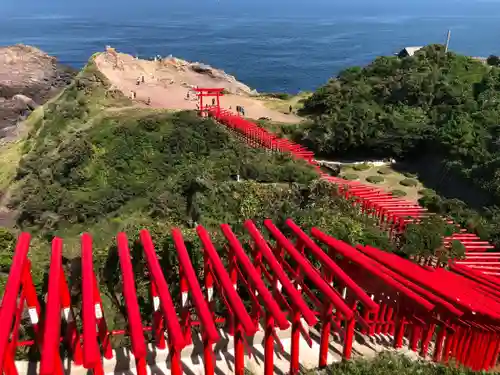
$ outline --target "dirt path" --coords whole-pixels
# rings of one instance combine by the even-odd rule
[[[236,106],[243,106],[245,110],[245,116],[254,119],[266,117],[274,121],[288,123],[298,123],[302,119],[292,114],[286,114],[274,109],[268,108],[262,100],[252,96],[253,90],[235,79],[235,78],[215,69],[207,68],[201,72],[196,68],[201,65],[173,58],[168,58],[161,61],[150,61],[137,59],[132,56],[109,50],[98,55],[95,60],[98,68],[109,79],[113,86],[129,97],[135,92],[137,102],[143,104],[150,98],[150,107],[181,110],[196,109],[197,98],[190,89],[194,87],[223,88],[228,92],[221,100],[221,107],[235,111]],[[139,78],[140,84],[136,84]],[[141,82],[144,76],[144,83]]]

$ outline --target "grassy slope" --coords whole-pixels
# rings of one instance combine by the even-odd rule
[[[13,205],[20,213],[20,222],[23,227],[46,234],[75,238],[80,231],[96,228],[95,234],[100,243],[108,245],[116,232],[148,225],[164,231],[173,225],[186,226],[191,222],[186,192],[198,178],[209,184],[231,180],[231,175],[238,173],[244,178],[265,182],[308,182],[315,176],[308,167],[281,155],[270,155],[262,151],[246,148],[210,120],[199,119],[194,113],[180,112],[176,113],[140,108],[130,109],[131,103],[119,93],[109,91],[107,82],[91,63],[79,75],[75,81],[62,95],[47,106],[42,116],[37,116],[23,148],[25,154],[20,164],[17,177],[23,180],[14,196]],[[69,254],[76,250],[77,244],[69,243],[66,248]]]
[[[373,359],[357,359],[352,361],[344,362],[332,365],[324,370],[315,370],[307,372],[304,374],[334,375],[387,375],[391,374],[406,375],[434,375],[438,374],[443,375],[471,375],[477,373],[471,370],[463,368],[458,368],[436,364],[419,360],[417,361],[408,358],[408,357],[391,353],[383,353]]]
[[[312,94],[311,92],[301,92],[296,95],[278,94],[263,94],[258,98],[263,101],[268,108],[273,109],[279,111],[283,113],[289,113],[290,104],[293,108],[294,113],[295,112],[302,108],[304,100],[308,99]]]
[[[341,176],[352,175],[352,174],[358,176],[358,180],[366,184],[371,184],[388,192],[399,190],[405,193],[404,199],[415,202],[423,196],[419,192],[425,189],[424,184],[416,178],[417,184],[416,186],[404,186],[400,184],[401,181],[407,179],[408,177],[390,167],[378,167],[372,166],[365,170],[356,170],[350,165],[346,165],[342,167]],[[373,184],[365,179],[371,176],[383,177],[384,181],[379,183]],[[382,169],[391,172],[382,174],[377,172]]]

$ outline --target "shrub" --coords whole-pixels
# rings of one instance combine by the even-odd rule
[[[346,175],[342,175],[341,177],[346,180],[356,180],[360,177],[356,174],[344,174]]]
[[[16,240],[15,236],[8,230],[0,227],[0,272],[8,272],[13,257],[14,251],[14,247]]]
[[[409,187],[413,187],[417,185],[418,183],[415,179],[407,178],[400,181],[400,183],[401,185]]]
[[[407,195],[407,193],[405,191],[396,189],[396,190],[391,191],[391,194],[395,197],[403,197]]]
[[[371,165],[370,165],[366,163],[361,163],[363,164],[354,164],[352,168],[357,171],[363,171],[367,170],[371,168]]]
[[[266,93],[262,94],[263,97],[276,98],[274,99],[287,100],[291,98],[290,94],[286,93],[281,93],[277,92],[279,93]]]
[[[403,172],[403,175],[408,178],[414,179],[418,178],[418,175],[414,173],[408,172]]]
[[[433,189],[425,188],[420,190],[419,189],[419,193],[424,196],[432,196],[436,195],[436,193]]]
[[[309,373],[313,374],[320,373],[330,375],[334,374],[341,375],[381,375],[379,374],[390,375],[394,374],[403,375],[411,375],[415,374],[424,375],[435,375],[439,374],[454,375],[471,375],[475,373],[472,370],[461,367],[457,368],[440,364],[429,363],[411,359],[403,355],[384,352],[373,358],[362,358],[349,361],[344,361],[330,365],[327,371],[323,372],[315,371]]]
[[[376,184],[384,182],[384,178],[380,176],[370,176],[366,178],[366,181]]]
[[[495,55],[490,55],[486,60],[488,65],[493,66],[500,66],[500,57]]]
[[[392,173],[392,169],[388,167],[384,167],[380,168],[377,172],[380,174],[385,175],[390,174]]]

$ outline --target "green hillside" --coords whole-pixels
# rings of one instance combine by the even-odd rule
[[[435,212],[453,217],[461,224],[500,245],[500,227],[496,226],[500,215],[496,206],[500,203],[500,175],[498,171],[500,164],[499,137],[500,131],[500,68],[489,66],[478,60],[451,52],[445,53],[444,46],[433,45],[423,48],[411,57],[380,57],[364,68],[354,67],[341,72],[338,77],[332,79],[305,101],[302,114],[310,118],[309,124],[299,129],[294,137],[317,153],[326,157],[341,158],[397,158],[403,171],[417,173],[424,185],[433,189],[438,193],[422,198],[422,204]]]

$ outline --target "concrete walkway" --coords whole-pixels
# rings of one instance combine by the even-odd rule
[[[380,335],[373,337],[367,337],[358,333],[353,348],[353,358],[359,357],[370,358],[382,351],[395,351],[391,347],[392,338]],[[220,330],[221,338],[218,343],[213,346],[216,357],[216,375],[234,375],[234,355],[233,338]],[[194,343],[182,350],[182,361],[184,368],[184,373],[188,375],[204,375],[203,350],[200,337],[193,337]],[[111,375],[133,375],[137,374],[133,357],[126,349],[114,351],[114,358],[110,360],[104,360],[104,373]],[[248,371],[256,375],[264,374],[264,361],[263,332],[259,332],[248,342],[251,353],[246,352],[245,361],[245,366]],[[319,332],[311,328],[310,333],[313,342],[311,348],[302,336],[300,340],[300,362],[303,370],[313,369],[317,367],[319,359]],[[285,352],[281,352],[279,346],[275,345],[274,365],[276,374],[281,375],[288,374],[290,366],[290,349],[291,345],[290,330],[277,332]],[[158,350],[149,345],[148,374],[153,375],[170,375],[170,370],[167,364],[168,356],[168,350]],[[328,364],[341,362],[342,344],[338,337],[334,336],[331,341],[328,359]],[[38,373],[38,363],[31,363],[20,361],[15,363],[18,369],[19,375],[34,375]],[[82,367],[65,363],[66,374],[77,375],[87,375],[87,370]],[[417,355],[406,348],[397,351],[406,354],[416,359]]]

